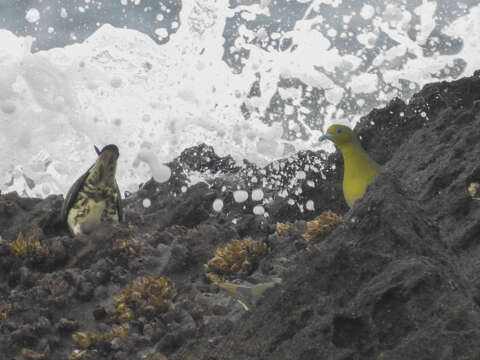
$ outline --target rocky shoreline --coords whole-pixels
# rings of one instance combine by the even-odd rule
[[[469,78],[427,85],[406,104],[396,99],[383,109],[373,111],[355,127],[365,149],[384,167],[364,198],[348,212],[341,193],[342,162],[338,154],[304,152],[261,169],[249,164],[239,167],[229,157],[219,158],[208,145],[187,149],[171,164],[172,178],[164,185],[150,181],[125,199],[126,223],[116,226],[106,224],[89,236],[71,238],[58,220],[62,197],[53,195],[45,199],[22,198],[15,193],[0,194],[0,350],[6,359],[239,359],[478,359],[480,340],[480,222],[480,176],[480,72]],[[323,223],[311,222],[326,211],[339,215],[340,222],[324,231]],[[233,193],[239,189],[249,192],[262,188],[261,200],[235,201]],[[186,174],[193,172],[203,174],[205,180],[191,185]],[[222,211],[213,211],[213,201],[221,199]],[[306,201],[313,201],[314,210],[306,209]],[[315,242],[305,233],[315,232]],[[259,204],[263,212],[253,212]],[[287,197],[278,195],[288,189]]]

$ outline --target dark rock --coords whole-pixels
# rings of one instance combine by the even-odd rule
[[[433,84],[427,87],[407,105],[397,101],[365,118],[357,127],[365,147],[385,167],[364,198],[346,215],[342,224],[319,245],[299,257],[295,270],[284,273],[284,282],[245,316],[233,324],[231,332],[214,347],[219,351],[209,351],[204,345],[190,346],[188,350],[175,353],[174,359],[207,359],[212,357],[220,359],[291,359],[320,358],[351,359],[392,358],[398,359],[456,357],[475,358],[478,350],[480,312],[471,288],[479,282],[474,269],[478,269],[475,260],[479,253],[475,239],[480,203],[469,199],[465,192],[478,161],[480,149],[476,140],[480,124],[478,118],[464,111],[480,98],[480,79],[471,78],[452,83]],[[426,112],[426,118],[419,115],[419,109]],[[198,351],[203,351],[203,357],[199,357]],[[468,332],[468,339],[461,335]],[[401,111],[406,120],[401,120]]]
[[[11,335],[12,342],[17,345],[23,347],[31,347],[35,346],[38,341],[38,337],[35,333],[32,327],[28,325],[25,325],[20,328],[12,332]]]
[[[107,317],[107,313],[104,307],[98,306],[100,307],[96,307],[93,312],[93,316],[98,322],[98,320],[102,320],[106,318]]]
[[[34,332],[40,336],[44,335],[48,333],[52,330],[51,327],[51,322],[46,317],[42,316],[33,324]]]
[[[218,326],[218,331],[220,335],[224,336],[228,334],[231,330],[233,327],[233,323],[232,321],[228,319],[221,320]]]
[[[168,354],[174,352],[181,344],[183,340],[180,338],[178,333],[167,333],[159,342],[156,347],[156,351],[161,352]]]
[[[78,321],[64,318],[61,318],[55,325],[56,330],[61,334],[68,334],[72,332],[77,330],[79,328],[79,324]]]
[[[179,324],[180,326],[179,335],[186,339],[194,336],[197,328],[196,324],[193,318],[190,314],[186,312],[182,312]]]
[[[76,293],[76,297],[81,300],[83,301],[87,301],[91,300],[94,294],[94,289],[93,285],[89,282],[85,281],[81,281],[77,286]]]
[[[306,241],[304,240],[295,240],[294,245],[296,250],[299,251],[306,249],[308,245]]]
[[[229,313],[229,309],[227,307],[220,304],[216,304],[212,307],[212,311],[214,315],[221,316],[225,315]]]
[[[59,222],[59,212],[63,201],[62,197],[56,195],[52,195],[44,199],[38,199],[22,198],[16,193],[11,193],[0,196],[0,236],[8,240],[14,240],[21,231],[26,236],[36,234],[40,239],[47,235],[55,234],[62,230],[62,226]]]
[[[0,195],[0,335],[0,350],[6,359],[18,358],[21,351],[30,356],[48,356],[52,359],[68,358],[77,346],[70,340],[73,332],[94,337],[83,358],[129,359],[158,352],[168,355],[168,360],[287,359],[477,359],[480,352],[480,221],[480,200],[468,189],[480,180],[480,78],[476,76],[448,83],[429,84],[406,104],[396,98],[385,108],[372,111],[357,124],[356,130],[365,149],[384,167],[375,181],[368,187],[366,195],[349,210],[341,194],[342,160],[338,153],[304,151],[260,168],[248,162],[238,166],[230,157],[218,157],[207,144],[187,149],[171,163],[172,178],[162,185],[151,180],[125,199],[126,224],[103,224],[88,236],[70,237],[57,217],[63,198],[55,195],[44,199],[26,199],[15,193]],[[204,267],[218,248],[245,236],[268,243],[269,253],[252,265],[249,272],[228,275],[231,287],[251,292],[256,301],[243,301],[239,293],[229,293],[206,281]],[[341,223],[313,247],[303,239],[306,223],[327,209],[344,216]],[[174,286],[168,296],[160,288],[134,289],[127,287],[136,279],[146,275],[169,278]],[[252,213],[259,201],[236,202],[232,193],[238,189],[250,192],[260,187],[263,191],[265,216]],[[9,248],[21,231],[24,237],[35,236],[42,248],[17,254]],[[189,186],[188,173],[203,172],[205,181]],[[281,234],[275,232],[277,222],[289,222],[293,225]],[[212,209],[214,199],[223,199],[223,210],[218,213]],[[313,200],[315,211],[306,210],[306,200]],[[152,200],[147,209],[142,204],[144,198]]]

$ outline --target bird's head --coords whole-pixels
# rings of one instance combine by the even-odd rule
[[[106,146],[100,151],[95,145],[94,148],[98,155],[98,158],[92,171],[94,175],[95,180],[94,180],[97,184],[104,183],[104,184],[113,182],[115,175],[116,171],[117,161],[119,157],[119,150],[117,146],[112,144]]]
[[[341,146],[353,142],[358,142],[357,138],[355,134],[349,127],[342,125],[334,124],[329,127],[326,132],[323,136],[318,139],[321,141],[327,139],[333,141],[336,145]]]

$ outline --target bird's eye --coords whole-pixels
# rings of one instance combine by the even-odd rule
[[[338,129],[336,130],[337,134],[342,134],[343,133],[343,129]]]

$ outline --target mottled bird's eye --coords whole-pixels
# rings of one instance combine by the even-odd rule
[[[337,129],[336,133],[337,131],[337,134],[342,134],[343,133],[343,129]]]

